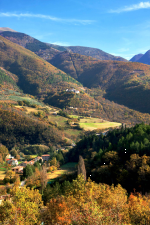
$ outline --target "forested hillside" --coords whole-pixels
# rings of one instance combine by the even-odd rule
[[[46,60],[49,60],[53,57],[60,52],[60,51],[53,48],[49,45],[34,38],[30,36],[23,33],[18,32],[4,31],[0,33],[0,35],[13,42],[27,49],[31,50],[31,51],[36,53],[37,55]]]
[[[4,68],[12,73],[16,74],[18,76],[18,80],[17,85],[26,93],[28,93],[36,95],[40,93],[40,92],[45,93],[48,91],[54,92],[58,89],[63,89],[68,86],[73,85],[77,83],[79,83],[71,77],[66,74],[62,71],[53,66],[52,65],[36,55],[32,52],[0,36],[0,66],[4,67]]]
[[[56,146],[60,144],[65,144],[66,142],[64,141],[65,137],[63,131],[58,130],[56,127],[49,124],[48,121],[43,121],[37,118],[27,115],[23,115],[22,110],[16,109],[16,110],[12,107],[10,105],[6,106],[0,105],[0,142],[6,146],[9,150],[13,148],[14,146],[22,148],[27,145],[40,144],[44,144],[48,146]]]
[[[93,135],[89,136],[85,136],[67,155],[68,161],[77,161],[80,154],[85,160],[88,177],[91,173],[92,180],[98,182],[117,185],[119,183],[130,192],[133,191],[134,187],[138,192],[142,191],[144,195],[144,193],[150,191],[150,182],[149,184],[150,173],[150,125],[146,125],[143,123],[135,126],[131,128],[127,128],[115,129],[111,131],[110,130],[106,136],[101,135],[99,136]]]
[[[119,104],[124,105],[128,107],[144,113],[150,113],[150,108],[148,103],[150,95],[149,89],[150,87],[149,83],[150,75],[150,66],[143,64],[134,62],[128,62],[106,61],[97,61],[93,58],[66,52],[64,52],[57,55],[50,61],[52,64],[66,72],[75,78],[85,86],[92,89],[93,88],[101,89],[105,92],[104,97]]]
[[[99,60],[98,59],[87,56],[81,55],[77,53],[73,53],[66,51],[63,52],[58,54],[49,61],[51,64],[64,71],[68,74],[72,76],[74,78],[78,80],[81,74],[94,63],[95,63]]]
[[[11,73],[4,69],[5,68],[0,67],[0,83],[1,91],[3,88],[7,89],[5,88],[12,90],[19,91],[19,87],[17,86],[18,78],[16,75]]]

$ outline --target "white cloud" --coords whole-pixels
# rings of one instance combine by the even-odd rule
[[[124,12],[133,11],[137,10],[142,9],[150,8],[150,2],[140,2],[139,4],[135,4],[130,6],[126,6],[123,8],[118,9],[114,10],[110,10],[109,13],[119,13]]]
[[[8,13],[0,13],[0,17],[15,17],[19,18],[23,17],[30,18],[36,18],[47,19],[53,21],[60,22],[75,23],[76,23],[84,25],[91,24],[96,21],[92,20],[87,20],[71,19],[64,19],[56,17],[54,17],[47,15],[39,14],[23,13],[18,13],[20,14],[15,13],[11,13],[7,12]]]

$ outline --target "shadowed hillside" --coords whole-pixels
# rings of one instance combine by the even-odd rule
[[[66,51],[58,54],[49,61],[51,64],[64,71],[68,74],[69,74],[76,79],[78,79],[81,74],[82,74],[87,67],[88,69],[90,65],[98,61],[98,60],[89,56],[86,56],[75,53],[71,53],[71,52]]]
[[[138,54],[136,55],[129,60],[129,61],[133,62],[137,62],[144,54]]]
[[[91,89],[95,88],[101,90],[105,93],[104,97],[119,104],[124,105],[128,107],[146,113],[144,112],[150,113],[150,107],[148,103],[150,95],[150,86],[149,82],[150,78],[150,66],[143,64],[135,62],[121,62],[104,60],[102,61],[97,60],[91,57],[83,56],[78,54],[67,52],[63,52],[55,56],[50,62],[54,65],[66,72],[75,78],[81,83],[85,86]]]
[[[136,55],[132,58],[129,60],[133,62],[138,62],[150,65],[150,50],[149,50],[144,54],[140,54]]]

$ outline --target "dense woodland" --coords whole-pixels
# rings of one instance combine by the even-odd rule
[[[77,161],[79,156],[82,155],[85,161],[88,177],[91,173],[91,179],[97,182],[106,183],[110,185],[112,184],[117,185],[118,183],[122,185],[129,192],[133,191],[133,188],[144,193],[150,191],[149,179],[150,175],[150,125],[146,125],[143,123],[135,126],[131,128],[127,128],[115,129],[111,131],[105,136],[101,135],[97,136],[96,135],[86,136],[80,141],[77,144],[67,155],[67,161]]]
[[[30,145],[37,144],[44,144],[50,146],[65,143],[64,139],[64,135],[62,131],[59,130],[53,126],[41,122],[35,119],[35,120],[31,118],[20,115],[17,113],[13,111],[0,109],[0,137],[1,143],[5,145],[9,150],[15,146],[19,146],[19,147],[30,144]]]
[[[44,207],[41,193],[37,190],[24,187],[19,189],[18,184],[18,180],[14,183],[14,187],[10,191],[12,197],[13,203],[6,201],[0,206],[0,223],[5,225],[9,223],[13,225],[19,224],[23,225],[36,224],[40,225],[42,221],[45,225],[53,224],[51,225],[60,224],[67,225],[76,224],[83,225],[100,224],[98,225],[104,224],[108,225],[115,224],[138,224],[136,225],[145,224],[149,224],[149,206],[150,200],[149,196],[143,196],[138,193],[131,193],[128,197],[126,190],[119,185],[115,187],[104,184],[97,184],[89,179],[86,182],[80,174],[79,176],[70,183],[66,181],[61,185],[57,184],[53,187],[47,187],[44,192],[43,197],[49,196],[49,200]]]

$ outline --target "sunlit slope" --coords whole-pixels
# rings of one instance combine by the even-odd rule
[[[54,56],[60,52],[59,50],[55,49],[48,44],[40,41],[26,34],[18,32],[13,32],[6,29],[7,30],[2,31],[0,27],[0,35],[13,42],[24,47],[25,48],[31,50],[31,51],[36,53],[37,55],[46,60],[50,59]]]
[[[8,89],[16,91],[19,91],[19,87],[17,86],[18,78],[16,75],[11,73],[4,69],[5,68],[0,67],[0,85],[1,91],[4,89]]]
[[[56,88],[61,88],[63,82],[63,86],[67,85],[68,87],[68,83],[69,81],[72,86],[72,83],[76,83],[78,82],[71,77],[70,77],[64,72],[58,69],[49,63],[42,59],[32,52],[8,40],[1,36],[0,37],[0,66],[4,68],[12,73],[16,74],[18,77],[18,86],[26,93],[35,94],[39,94],[41,91],[44,92],[51,90],[53,88],[58,89]]]

